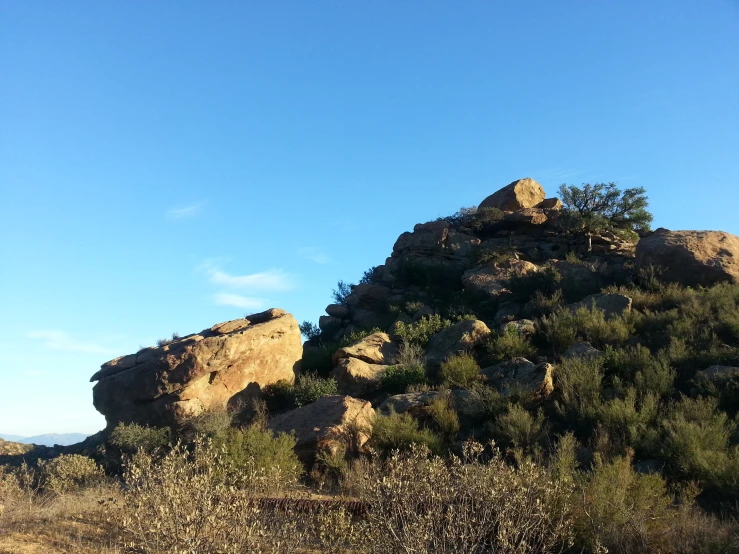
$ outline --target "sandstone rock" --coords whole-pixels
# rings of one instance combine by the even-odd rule
[[[306,463],[312,463],[319,451],[336,452],[341,445],[350,445],[358,448],[364,445],[370,436],[375,417],[375,412],[370,403],[347,396],[324,396],[313,403],[277,416],[270,422],[269,427],[274,432],[294,433],[297,440],[295,451],[299,458]]]
[[[505,286],[507,281],[515,275],[523,275],[533,272],[538,271],[538,267],[530,262],[516,259],[511,259],[491,265],[469,270],[464,273],[462,277],[462,282],[465,288],[469,291],[495,298],[505,295],[509,293]]]
[[[548,363],[535,364],[524,358],[515,358],[510,361],[483,369],[480,373],[486,377],[491,384],[506,396],[515,393],[533,394],[542,397],[548,397],[554,390],[554,366]]]
[[[500,327],[500,333],[505,334],[512,332],[517,333],[522,336],[528,337],[533,335],[536,331],[536,323],[532,320],[524,319],[503,323]]]
[[[706,369],[697,373],[697,377],[706,379],[712,381],[720,381],[734,377],[739,375],[739,367],[712,365]]]
[[[120,422],[154,425],[169,425],[179,423],[206,410],[226,408],[230,400],[251,394],[257,394],[262,387],[284,379],[292,383],[303,353],[300,331],[296,319],[282,310],[273,309],[246,318],[221,323],[199,333],[176,340],[157,348],[149,348],[138,354],[133,365],[130,356],[121,357],[106,363],[90,380],[97,382],[93,389],[93,404],[104,415],[110,429]]]
[[[534,207],[545,199],[545,193],[541,185],[531,178],[525,178],[513,182],[487,197],[479,206],[479,208],[497,208],[506,211],[516,211],[521,209]]]
[[[595,358],[601,356],[603,352],[593,347],[589,342],[579,342],[568,348],[562,355],[563,358]]]
[[[346,319],[349,314],[349,309],[346,305],[338,304],[332,304],[327,306],[325,310],[328,315],[340,319]]]
[[[336,366],[341,358],[356,358],[370,364],[389,364],[393,360],[397,353],[397,344],[385,333],[374,333],[347,346],[339,349],[333,354],[333,361]]]
[[[333,335],[342,328],[342,320],[338,318],[331,316],[319,316],[319,326],[320,330],[328,335]]]
[[[589,309],[596,308],[603,311],[607,320],[617,316],[622,316],[626,313],[631,311],[632,303],[632,299],[626,295],[618,294],[596,294],[594,295],[589,295],[579,302],[566,306],[570,311],[574,312],[583,307]]]
[[[429,368],[437,369],[449,356],[472,349],[489,336],[491,332],[484,322],[477,320],[463,320],[442,330],[431,338],[427,348],[426,361]]]
[[[379,407],[379,412],[383,415],[388,415],[392,412],[399,413],[409,412],[412,416],[419,416],[423,408],[427,406],[437,399],[448,394],[448,391],[429,391],[425,392],[418,392],[396,395],[388,397]]]
[[[545,199],[535,206],[533,207],[537,208],[547,210],[559,211],[563,209],[563,205],[560,199],[556,198],[548,198],[550,199]]]
[[[549,219],[543,209],[537,208],[525,208],[506,215],[504,219],[506,222],[527,225],[544,225]]]
[[[671,231],[661,228],[650,235],[641,239],[637,245],[636,252],[637,265],[642,268],[653,266],[663,269],[662,278],[669,281],[680,283],[686,286],[709,286],[722,281],[739,282],[739,237],[721,231]]]
[[[387,365],[369,364],[356,358],[343,358],[338,361],[338,364],[331,373],[338,384],[339,390],[343,393],[352,396],[360,396],[376,390],[380,387],[382,375],[388,367]]]
[[[514,320],[519,317],[523,309],[523,306],[516,302],[512,301],[507,301],[500,304],[500,306],[494,317],[494,324],[499,327],[503,324]]]

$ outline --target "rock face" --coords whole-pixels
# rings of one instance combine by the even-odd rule
[[[357,358],[341,358],[331,374],[337,382],[340,391],[348,395],[355,396],[360,396],[377,390],[381,384],[381,378],[388,366],[375,364],[369,364]]]
[[[477,320],[463,320],[444,329],[432,337],[428,345],[426,359],[428,367],[436,370],[449,356],[466,351],[475,347],[492,333],[484,322]]]
[[[337,365],[342,358],[355,358],[370,364],[386,365],[391,362],[397,353],[397,344],[385,333],[374,333],[357,341],[350,345],[339,349],[333,355],[333,363]]]
[[[538,270],[537,266],[533,263],[517,259],[511,259],[499,263],[469,270],[465,272],[462,278],[462,282],[465,288],[469,291],[494,298],[497,298],[510,292],[505,287],[506,281],[515,275],[524,275]]]
[[[652,266],[660,268],[664,271],[662,278],[668,281],[676,282],[688,286],[709,286],[722,281],[739,282],[739,237],[721,231],[671,231],[661,228],[650,235],[641,239],[636,247],[636,260],[639,267],[645,268]]]
[[[589,342],[578,342],[566,350],[562,355],[563,358],[583,358],[587,359],[592,358],[596,358],[602,355],[601,351],[595,348]]]
[[[275,417],[270,423],[269,428],[275,432],[294,433],[297,440],[295,451],[299,458],[306,463],[312,463],[318,451],[327,451],[335,453],[343,444],[355,448],[361,448],[369,438],[375,417],[375,412],[369,402],[346,396],[324,396],[313,403]]]
[[[486,377],[488,381],[505,395],[509,395],[515,392],[521,392],[527,394],[532,394],[542,397],[548,397],[554,390],[554,366],[548,363],[535,364],[524,358],[514,358],[514,359],[499,365],[489,367],[482,370],[481,374]]]
[[[630,311],[632,306],[632,298],[621,294],[596,294],[588,296],[579,302],[567,306],[570,310],[574,312],[583,307],[589,309],[595,308],[603,311],[606,319],[621,316]]]
[[[293,381],[302,356],[302,343],[297,321],[283,310],[273,309],[246,318],[221,323],[198,333],[174,340],[163,346],[143,349],[137,353],[117,358],[103,365],[90,381],[98,381],[93,389],[93,404],[105,416],[109,429],[121,422],[154,425],[168,425],[177,424],[206,410],[226,408],[230,401],[259,392],[260,388],[281,380]]]
[[[448,391],[429,391],[427,392],[418,392],[401,394],[388,397],[380,406],[378,409],[382,415],[388,415],[392,412],[400,414],[401,413],[407,412],[414,416],[419,416],[424,408],[429,405],[437,399],[448,395]]]
[[[545,200],[545,192],[539,183],[530,178],[525,178],[513,182],[489,196],[479,205],[479,209],[488,208],[496,208],[506,211],[515,211],[527,208],[532,208]]]

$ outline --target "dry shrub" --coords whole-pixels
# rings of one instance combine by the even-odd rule
[[[407,452],[394,454],[384,462],[376,458],[365,470],[363,491],[368,504],[368,532],[372,540],[365,544],[368,552],[386,554],[404,553],[431,554],[458,553],[473,554],[484,553],[517,554],[560,552],[570,545],[572,524],[569,502],[571,486],[562,481],[553,480],[545,469],[525,460],[516,468],[508,466],[496,452],[488,462],[481,461],[482,445],[469,443],[465,447],[465,461],[454,456],[448,461],[430,454],[426,448],[416,447]]]
[[[46,491],[57,494],[61,494],[98,484],[105,479],[103,470],[90,457],[74,454],[64,454],[47,461],[39,460],[37,466],[40,487]]]
[[[440,376],[445,385],[452,387],[467,387],[472,385],[477,379],[480,373],[480,367],[472,355],[466,354],[457,354],[451,356],[441,364]]]
[[[180,442],[168,453],[158,460],[141,450],[127,462],[124,475],[126,490],[124,497],[124,513],[121,521],[128,547],[154,553],[211,554],[233,552],[291,552],[302,536],[296,520],[271,518],[269,522],[253,499],[255,491],[249,488],[254,476],[232,471],[228,459],[210,441],[198,439],[192,452]]]

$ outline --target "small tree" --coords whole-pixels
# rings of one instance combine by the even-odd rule
[[[591,238],[593,234],[607,230],[622,231],[632,233],[649,232],[653,215],[647,211],[648,201],[644,187],[638,187],[622,190],[618,189],[615,183],[607,183],[585,184],[581,187],[562,184],[559,191],[564,206],[562,219],[566,229],[571,232],[584,234],[588,239],[588,250],[592,249]]]
[[[333,289],[332,295],[334,302],[341,305],[346,305],[348,297],[351,294],[353,285],[340,280],[337,284],[337,289]]]

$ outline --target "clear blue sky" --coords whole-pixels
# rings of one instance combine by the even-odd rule
[[[533,176],[553,195],[559,184],[604,181],[648,188],[656,227],[722,229],[739,235],[739,4],[736,0],[604,1],[279,1],[36,2],[0,0],[0,432],[23,434],[98,430],[104,423],[92,406],[89,378],[103,361],[135,350],[175,331],[185,334],[267,307],[284,307],[300,320],[318,320],[337,280],[356,281],[364,269],[383,262],[398,235],[415,224],[472,205],[514,179]]]

